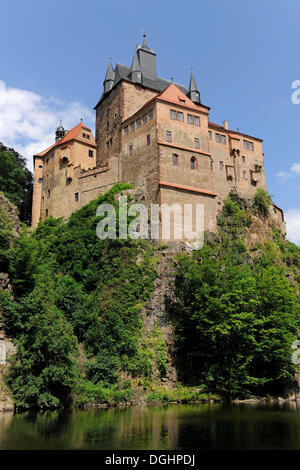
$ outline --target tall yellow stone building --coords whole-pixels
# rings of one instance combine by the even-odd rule
[[[266,189],[262,144],[262,139],[229,129],[227,120],[220,126],[209,121],[210,108],[203,104],[192,72],[188,90],[183,86],[158,77],[156,70],[156,55],[148,46],[144,35],[144,41],[135,51],[131,67],[117,63],[114,69],[110,61],[104,81],[104,90],[96,106],[96,142],[93,137],[91,130],[81,123],[66,132],[60,124],[56,132],[56,141],[51,147],[34,156],[34,185],[32,226],[49,216],[68,218],[72,212],[81,207],[101,193],[105,192],[117,182],[129,182],[143,189],[146,201],[161,204],[204,204],[205,230],[215,230],[217,215],[226,196],[232,191],[236,191],[246,199],[252,198],[257,188]],[[283,212],[273,204],[272,215],[279,223],[283,221]]]

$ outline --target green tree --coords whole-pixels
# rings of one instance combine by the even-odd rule
[[[29,224],[31,220],[32,193],[33,187],[33,179],[32,174],[26,166],[26,159],[23,157],[13,149],[5,147],[4,145],[0,143],[0,189],[10,201],[18,207],[21,221],[25,222]]]

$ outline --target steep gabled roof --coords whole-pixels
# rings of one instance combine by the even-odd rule
[[[198,106],[193,103],[178,87],[178,86],[173,83],[171,83],[166,89],[159,94],[153,97],[145,103],[139,108],[131,115],[122,121],[123,123],[130,119],[144,108],[150,104],[155,101],[164,101],[168,103],[172,103],[188,109],[193,109],[202,112],[204,111],[200,108],[211,109],[201,104]]]
[[[65,136],[57,142],[56,142],[52,145],[43,151],[39,153],[34,155],[35,156],[43,156],[47,153],[52,149],[63,144],[68,142],[78,137],[79,134],[82,128],[88,129],[89,131],[91,130],[86,127],[82,122],[67,132]]]
[[[189,109],[193,109],[199,111],[200,111],[199,107],[195,104],[173,83],[171,83],[165,90],[156,97],[156,99],[160,101],[164,101],[185,107]]]

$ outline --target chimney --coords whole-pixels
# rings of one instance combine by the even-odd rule
[[[228,121],[224,120],[223,122],[223,126],[225,130],[228,130]]]

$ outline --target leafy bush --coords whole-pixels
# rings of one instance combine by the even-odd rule
[[[276,390],[282,391],[285,385],[293,381],[294,367],[291,361],[291,344],[296,337],[299,320],[299,300],[295,287],[286,279],[286,267],[278,262],[280,248],[271,242],[262,247],[260,255],[252,259],[243,241],[243,232],[247,215],[242,216],[235,202],[228,200],[224,208],[224,221],[214,242],[208,241],[199,252],[194,252],[192,260],[185,254],[178,256],[178,269],[175,285],[177,299],[170,307],[176,329],[177,363],[181,379],[187,383],[199,382],[204,384],[210,389],[229,396],[234,396]]]
[[[22,156],[12,149],[9,149],[0,143],[0,189],[10,201],[18,207],[21,220],[29,225],[31,218],[32,193],[33,185],[33,177],[30,171],[26,167],[26,160]]]
[[[260,188],[258,188],[255,194],[254,199],[253,207],[258,213],[259,214],[265,217],[269,214],[269,209],[272,203],[272,197],[264,190]]]

